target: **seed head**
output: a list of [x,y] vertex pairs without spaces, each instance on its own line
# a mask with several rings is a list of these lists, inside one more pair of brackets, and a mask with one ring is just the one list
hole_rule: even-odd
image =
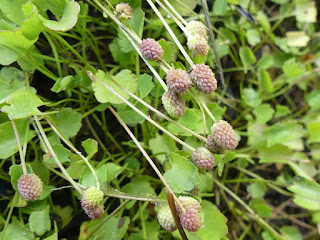
[[176,118],[181,117],[185,112],[185,103],[183,99],[180,95],[173,92],[169,90],[170,91],[165,92],[162,97],[162,102],[164,107],[168,113],[171,117]]
[[140,44],[140,50],[142,54],[146,59],[151,60],[161,60],[164,52],[161,46],[158,42],[151,38],[146,38],[148,39],[144,39]]
[[208,135],[207,140],[207,144],[206,142],[205,147],[209,150],[214,153],[221,153],[223,150],[221,146],[216,143],[213,136],[212,135]]
[[43,191],[42,182],[41,180],[36,174],[32,173],[31,174],[21,175],[19,179],[18,180],[18,190],[19,192],[26,201],[33,201],[38,200],[41,195]]
[[215,164],[215,158],[214,156],[207,148],[203,147],[199,147],[193,152],[192,157],[192,162],[197,166],[202,169],[206,169],[207,170],[212,169]]
[[238,144],[237,137],[232,127],[227,121],[221,120],[219,122],[212,125],[211,130],[212,139],[213,139],[215,143],[223,149],[228,150],[234,150],[237,146]]
[[169,205],[165,204],[167,205],[161,206],[160,207],[158,213],[158,221],[161,226],[168,231],[171,232],[175,231],[177,228],[177,226],[176,225],[170,209]]
[[186,30],[188,31],[190,35],[195,36],[195,35],[199,35],[201,36],[207,40],[208,39],[207,32],[207,28],[202,22],[194,20],[188,22],[186,26]]
[[197,34],[197,35],[192,36],[188,38],[187,44],[188,48],[194,52],[196,54],[203,55],[201,56],[206,56],[208,53],[210,48],[208,44],[206,39],[200,35]]
[[91,211],[91,210],[96,208],[102,203],[103,197],[104,195],[102,191],[101,191],[97,188],[93,186],[92,186],[85,191],[82,197],[81,202],[82,208],[86,211]]
[[104,206],[102,205],[101,205],[97,206],[97,207],[86,210],[85,211],[85,212],[88,216],[89,217],[94,220],[97,219],[101,218],[102,214],[103,216],[104,210]]
[[126,20],[130,19],[132,15],[132,9],[130,5],[126,3],[120,3],[115,6],[115,14],[119,19]]
[[217,81],[214,74],[208,65],[202,64],[196,64],[191,74],[191,77],[197,89],[206,94],[209,94],[216,90],[217,86]]
[[180,216],[180,220],[181,224],[187,231],[192,232],[196,232],[201,226],[201,218],[199,212],[195,209],[191,208],[187,208],[185,213],[181,214]]
[[[201,206],[200,204],[197,200],[192,197],[186,196],[179,196],[179,198],[178,198],[181,204],[185,209],[190,208],[195,209],[199,214],[201,210]],[[176,206],[177,211],[180,215],[182,212],[178,205],[176,205]]]
[[187,72],[181,69],[173,69],[169,70],[167,75],[166,78],[167,84],[170,90],[178,94],[183,94],[187,92],[191,86],[192,84],[192,82]]

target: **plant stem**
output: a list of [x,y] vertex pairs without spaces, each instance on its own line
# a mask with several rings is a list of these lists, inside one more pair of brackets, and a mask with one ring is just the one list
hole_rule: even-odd
[[119,122],[123,127],[137,146],[141,152],[147,160],[160,179],[163,183],[167,189],[173,196],[180,209],[184,212],[185,210],[184,208],[178,199],[175,195],[171,188],[166,181],[161,173],[157,167],[146,152],[134,135],[131,131],[112,107],[110,105],[109,108],[111,112],[112,112]]
[[15,194],[12,200],[8,215],[7,214],[7,218],[3,229],[2,232],[0,240],[3,240],[5,235],[5,233],[10,221],[14,207],[14,203],[15,203],[17,196],[18,198],[18,194],[16,191]]
[[23,173],[25,175],[27,174],[27,170],[24,156],[22,149],[20,140],[16,125],[13,119],[11,119],[11,121],[14,132],[16,138],[19,151],[20,159],[22,167]]
[[214,182],[221,188],[228,193],[239,203],[250,213],[251,213],[254,218],[268,229],[276,236],[283,240],[285,240],[285,238],[273,228],[265,221],[255,213],[253,209],[252,209],[241,199],[229,189],[222,184],[221,182],[216,179],[214,179]]
[[97,188],[100,189],[100,184],[97,176],[95,171],[89,162],[89,160],[85,157],[83,156],[81,152],[76,149],[70,141],[65,138],[53,124],[52,124],[50,119],[48,118],[50,117],[47,117],[45,118],[48,123],[52,129],[66,145],[80,157],[85,163],[88,167],[92,173],[95,179]]
[[185,20],[175,9],[167,0],[163,0],[168,6],[171,10],[180,20],[184,25],[187,25],[187,22]]
[[87,73],[93,82],[99,81],[103,86],[119,98],[130,107],[134,110],[140,115],[159,129],[163,132],[169,136],[174,140],[187,148],[191,151],[195,151],[195,149],[181,140],[165,129],[145,114],[132,104],[124,98],[111,87],[109,86],[104,82],[98,78],[91,72],[87,70]]
[[37,126],[44,141],[50,153],[54,159],[56,163],[59,167],[60,169],[67,179],[82,196],[83,192],[82,190],[77,184],[70,176],[64,167],[59,160],[52,147],[37,117],[37,116],[34,115],[34,118]]
[[169,33],[180,50],[180,51],[183,55],[192,68],[195,66],[193,62],[175,35],[168,24],[167,23],[161,14],[151,0],[146,0],[149,4],[153,10],[159,18]]
[[206,0],[202,0],[202,4],[205,16],[206,23],[208,30],[209,28],[210,42],[213,48],[214,52],[216,65],[218,69],[222,86],[224,89],[225,87],[225,81],[223,73],[222,65],[220,60],[215,42],[215,37],[212,28],[212,26],[208,12],[209,12],[208,9],[207,1]]

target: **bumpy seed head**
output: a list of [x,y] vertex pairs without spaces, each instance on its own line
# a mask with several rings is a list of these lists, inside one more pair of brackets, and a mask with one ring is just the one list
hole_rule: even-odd
[[211,134],[214,141],[217,144],[223,149],[228,150],[233,150],[237,147],[238,143],[237,138],[235,132],[232,127],[227,121],[221,120],[219,122],[212,125],[211,130]]
[[205,147],[209,150],[214,153],[221,153],[223,150],[221,146],[217,143],[215,141],[214,137],[212,135],[208,135],[207,140],[207,144],[206,142]]
[[145,39],[140,43],[140,50],[142,54],[146,59],[151,60],[161,60],[164,52],[161,46],[158,42],[153,39],[149,38]]
[[188,31],[190,35],[195,36],[195,35],[199,35],[205,38],[206,39],[208,39],[207,32],[207,28],[202,22],[194,20],[188,22],[186,26],[186,30]]
[[120,3],[115,6],[115,15],[119,18],[123,20],[127,20],[131,18],[132,13],[132,9],[130,5],[126,3]]
[[103,215],[104,211],[104,206],[102,205],[101,205],[97,206],[97,207],[86,210],[85,211],[85,212],[88,216],[89,217],[94,220],[97,219],[98,219]]
[[101,191],[97,188],[93,186],[92,186],[85,191],[82,197],[81,202],[82,208],[86,211],[90,211],[93,209],[97,208],[101,204],[104,195],[102,191]]
[[192,82],[187,72],[181,69],[173,69],[169,70],[167,75],[166,78],[167,84],[170,90],[178,94],[183,94],[187,92],[191,86],[192,84]]
[[207,39],[197,34],[197,35],[192,36],[188,38],[187,44],[188,48],[194,52],[196,54],[202,55],[204,56],[208,54],[210,48],[207,42]]
[[168,113],[171,117],[176,118],[181,117],[185,112],[185,103],[182,97],[179,95],[171,91],[168,91],[164,93],[162,97],[162,102],[164,107]]
[[180,220],[181,224],[187,231],[192,232],[196,232],[201,226],[201,219],[200,215],[198,211],[192,208],[187,208],[185,213],[181,214],[180,216]]
[[199,147],[193,152],[192,157],[192,162],[198,167],[202,169],[208,169],[206,170],[212,169],[215,164],[215,158],[214,156],[207,148],[203,147]]
[[43,190],[42,183],[41,179],[35,174],[34,173],[30,173],[32,174],[21,175],[19,179],[18,180],[18,190],[22,197],[26,199],[26,201],[34,201],[38,199],[41,195]]
[[[196,210],[199,214],[201,210],[201,206],[199,202],[195,199],[191,197],[187,196],[179,196],[179,198],[178,198],[181,204],[185,209],[190,208]],[[180,215],[182,212],[178,205],[176,205],[176,206],[177,211]]]
[[160,207],[158,213],[158,221],[161,226],[168,231],[171,232],[175,231],[177,228],[176,224],[175,223],[174,218],[172,215],[169,205],[165,204],[167,205],[161,206]]
[[196,64],[191,74],[191,77],[197,89],[206,94],[209,94],[216,90],[217,86],[217,81],[214,74],[208,65],[202,64]]

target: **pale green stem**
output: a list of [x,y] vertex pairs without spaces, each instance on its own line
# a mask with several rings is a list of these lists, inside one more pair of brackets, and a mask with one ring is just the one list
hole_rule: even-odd
[[107,89],[119,98],[130,107],[134,110],[140,115],[159,129],[163,132],[169,136],[174,140],[187,148],[191,151],[195,151],[195,149],[181,140],[165,129],[149,117],[132,104],[124,98],[111,87],[109,86],[104,82],[95,76],[94,76],[92,72],[88,71],[87,72],[88,76],[90,77],[93,82],[98,81]]
[[11,119],[11,121],[14,132],[17,142],[19,151],[20,159],[23,172],[24,176],[25,175],[27,174],[27,170],[24,156],[22,149],[20,140],[18,132],[14,120]]
[[265,221],[255,213],[253,209],[252,209],[242,200],[234,193],[229,189],[226,187],[216,179],[214,179],[214,182],[221,188],[229,194],[238,202],[250,213],[251,213],[254,218],[268,229],[276,236],[280,238],[281,239],[285,240],[285,238],[281,235]]
[[187,25],[187,22],[185,20],[175,9],[169,2],[170,1],[164,0],[163,0],[168,6],[173,13],[177,16],[184,25]]
[[58,166],[67,179],[82,196],[83,192],[82,190],[77,184],[70,176],[64,167],[59,160],[52,147],[37,117],[37,116],[34,115],[34,118],[37,126],[44,141],[50,153]]
[[157,167],[146,152],[134,135],[131,131],[112,107],[109,106],[110,111],[112,112],[119,122],[123,127],[129,135],[144,156],[147,160],[160,179],[163,183],[167,189],[173,196],[180,209],[184,212],[185,210],[184,208],[172,190]]
[[[196,137],[200,140],[204,142],[207,142],[207,139],[204,137],[187,128],[159,111],[147,103],[131,92],[124,88],[115,81],[113,81],[117,86],[133,98],[148,108],[152,111],[156,113],[158,116],[163,118],[174,124],[182,129]],[[202,108],[201,105],[200,105],[202,112],[204,116],[204,123],[205,121],[205,116]]]
[[59,131],[51,122],[48,118],[45,118],[48,123],[52,129],[66,145],[80,157],[85,163],[88,167],[92,173],[95,179],[97,188],[100,189],[100,184],[97,176],[95,171],[89,162],[89,160],[85,157],[83,156],[81,152],[76,149],[71,142],[64,137],[62,135]]
[[216,122],[216,119],[215,118],[204,102],[199,99],[197,95],[194,91],[193,89],[189,90],[191,91],[193,97],[199,105],[201,105],[206,112],[213,121],[214,122]]
[[168,24],[167,23],[161,14],[151,0],[146,0],[149,4],[153,10],[159,18],[160,19],[162,23],[165,27],[170,35],[171,36],[185,58],[192,68],[195,66],[193,62],[175,35]]

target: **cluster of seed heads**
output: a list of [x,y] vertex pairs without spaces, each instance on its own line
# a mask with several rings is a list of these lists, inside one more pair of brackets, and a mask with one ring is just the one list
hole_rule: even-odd
[[198,21],[192,21],[188,22],[186,26],[187,34],[186,32],[187,40],[187,45],[190,50],[195,54],[197,54],[205,56],[207,55],[210,48],[208,44],[207,28],[204,24]]
[[38,200],[41,195],[43,190],[42,183],[41,179],[35,174],[33,173],[29,174],[22,174],[18,180],[18,190],[22,197],[27,201],[33,201]]
[[104,211],[104,207],[102,204],[104,193],[97,188],[93,186],[93,187],[88,188],[84,193],[81,200],[81,205],[87,215],[92,219],[97,219],[101,217],[103,215]]

